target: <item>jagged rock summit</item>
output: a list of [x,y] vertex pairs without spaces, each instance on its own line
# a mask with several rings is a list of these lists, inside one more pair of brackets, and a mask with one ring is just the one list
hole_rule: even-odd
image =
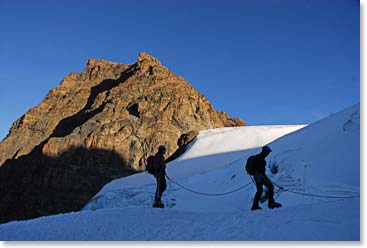
[[[134,64],[123,64],[93,59],[89,60],[85,69],[80,73],[69,73],[56,88],[51,90],[43,101],[14,122],[7,137],[0,143],[0,199],[0,215],[3,221],[21,218],[29,218],[43,215],[76,210],[83,206],[103,185],[112,179],[144,170],[146,157],[153,154],[159,145],[164,144],[167,148],[167,156],[171,155],[193,139],[199,130],[229,126],[241,126],[245,124],[242,120],[228,117],[226,113],[214,110],[206,97],[193,88],[183,77],[176,75],[160,63],[158,59],[142,51]],[[26,210],[21,205],[28,206],[32,211]]]
[[130,167],[139,170],[143,170],[143,161],[147,154],[152,153],[159,144],[165,144],[168,149],[168,154],[173,153],[178,147],[177,142],[181,135],[193,131],[228,126],[241,126],[245,123],[238,119],[228,118],[227,113],[215,111],[207,99],[181,77],[174,74],[151,55],[143,52],[139,54],[137,62],[131,65],[127,65],[101,60],[90,59],[84,71],[80,73],[70,73],[57,87],[50,91],[45,99],[37,106],[31,109],[13,124],[7,137],[0,145],[0,165],[8,158],[15,158],[29,153],[35,146],[47,140],[42,149],[43,154],[57,156],[72,146],[81,146],[87,148],[107,148],[115,151],[127,160]]

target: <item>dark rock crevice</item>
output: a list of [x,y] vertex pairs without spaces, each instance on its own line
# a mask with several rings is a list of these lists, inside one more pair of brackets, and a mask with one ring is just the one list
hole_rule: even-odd
[[109,101],[104,101],[97,109],[91,110],[94,103],[98,95],[102,93],[102,92],[106,92],[108,98],[109,91],[120,84],[124,82],[133,75],[135,71],[133,65],[132,67],[123,72],[119,78],[115,80],[109,79],[103,81],[96,86],[92,87],[90,95],[84,108],[74,115],[61,120],[49,138],[56,137],[64,137],[70,134],[75,128],[80,126],[99,113],[101,113],[106,105]]
[[131,102],[127,107],[126,109],[128,110],[129,114],[134,116],[138,118],[140,118],[139,105],[139,104],[135,102]]

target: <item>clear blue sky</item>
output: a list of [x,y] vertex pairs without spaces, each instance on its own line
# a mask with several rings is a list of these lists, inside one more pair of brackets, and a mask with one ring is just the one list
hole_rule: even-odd
[[181,1],[136,1],[110,0],[98,1],[90,0],[34,1],[0,0],[0,117],[0,139],[6,135],[11,124],[29,109],[41,102],[49,90],[57,86],[68,72],[81,72],[89,58],[99,58],[122,63],[134,63],[140,51],[145,51],[156,57],[175,73],[181,75],[209,99],[216,109],[228,112],[231,116],[243,118],[249,125],[310,123],[360,101],[360,66],[359,35],[360,2],[351,0],[265,0]]

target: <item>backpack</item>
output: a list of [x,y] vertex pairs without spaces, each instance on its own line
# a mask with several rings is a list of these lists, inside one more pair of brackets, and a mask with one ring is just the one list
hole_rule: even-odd
[[254,175],[256,173],[256,169],[255,158],[253,155],[249,157],[246,163],[246,164],[245,168],[248,174],[250,175]]
[[146,171],[150,174],[154,175],[155,173],[154,160],[154,156],[152,155],[148,157],[147,160],[146,167]]

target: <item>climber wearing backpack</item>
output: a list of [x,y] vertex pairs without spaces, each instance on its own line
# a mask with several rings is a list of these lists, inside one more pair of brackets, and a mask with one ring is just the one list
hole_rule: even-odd
[[254,155],[249,157],[246,164],[246,170],[250,176],[253,176],[256,185],[257,191],[254,197],[253,204],[251,210],[257,210],[262,208],[258,205],[263,191],[263,185],[267,186],[268,207],[272,209],[274,208],[278,208],[282,206],[280,203],[275,202],[274,197],[274,187],[272,183],[265,173],[266,166],[266,162],[265,158],[270,154],[271,150],[268,146],[263,146],[261,153]]
[[153,204],[153,208],[154,207],[164,208],[164,205],[161,200],[162,195],[165,190],[166,190],[167,186],[165,177],[166,173],[165,171],[166,167],[164,155],[166,151],[166,147],[162,145],[158,147],[158,152],[153,156],[148,157],[147,162],[146,169],[148,173],[153,174],[156,179],[157,182],[157,186],[155,194],[155,199]]

